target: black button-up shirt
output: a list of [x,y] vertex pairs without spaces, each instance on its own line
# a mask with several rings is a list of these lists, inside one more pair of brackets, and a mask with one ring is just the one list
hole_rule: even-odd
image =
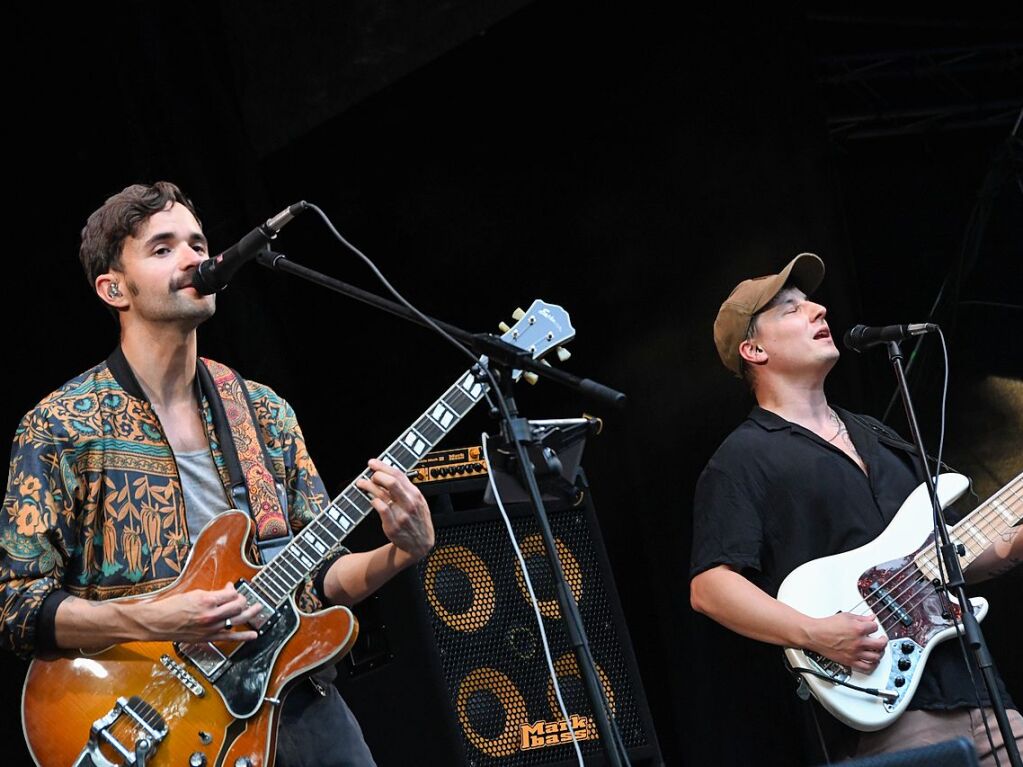
[[[807,429],[756,406],[746,420],[726,438],[703,471],[696,487],[691,577],[721,564],[733,567],[770,595],[775,597],[781,583],[790,572],[805,562],[860,547],[880,535],[920,480],[915,467],[915,449],[874,419],[835,409],[846,425],[851,439],[868,470],[867,474],[845,453]],[[952,638],[935,647],[909,708],[942,709],[976,706],[976,696],[961,659],[959,643]],[[907,541],[907,554],[923,541]],[[985,691],[981,689],[981,701],[987,703]]]

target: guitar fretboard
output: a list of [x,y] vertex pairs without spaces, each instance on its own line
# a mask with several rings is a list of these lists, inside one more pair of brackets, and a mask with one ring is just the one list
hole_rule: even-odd
[[[965,569],[1000,536],[1007,533],[1009,529],[1019,524],[1023,518],[1023,473],[1021,473],[950,529],[950,538],[964,546],[966,552],[960,559],[961,566]],[[933,547],[929,546],[914,559],[925,577],[931,580],[939,577],[941,573]]]
[[[356,487],[354,482],[361,478],[369,478],[372,473],[368,468],[296,535],[284,549],[254,577],[251,585],[266,602],[278,607],[330,556],[347,536],[373,509],[370,497]],[[472,371],[467,371],[379,456],[379,460],[402,471],[408,471],[449,432],[485,395],[487,387],[479,382]]]

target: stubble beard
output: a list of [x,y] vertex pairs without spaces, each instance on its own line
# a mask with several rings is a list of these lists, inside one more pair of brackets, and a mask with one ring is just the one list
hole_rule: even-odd
[[[184,292],[184,288],[172,284],[168,285],[168,292],[157,302],[142,302],[140,316],[149,321],[180,324],[183,330],[193,330],[214,315],[216,310],[215,295],[211,295],[200,300]],[[127,288],[137,299],[141,292],[135,284],[127,280]]]

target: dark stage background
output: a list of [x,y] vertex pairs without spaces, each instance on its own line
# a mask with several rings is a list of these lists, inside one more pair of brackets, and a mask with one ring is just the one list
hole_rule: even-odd
[[[781,669],[780,652],[730,635],[688,609],[688,572],[692,488],[705,461],[752,404],[747,392],[720,367],[710,334],[716,308],[739,278],[774,271],[800,250],[821,253],[829,269],[820,296],[836,336],[852,325],[923,321],[946,283],[937,317],[948,334],[953,370],[947,450],[950,463],[973,476],[982,499],[1019,471],[1023,402],[1019,336],[1023,197],[1019,141],[1009,142],[1020,104],[1021,19],[1001,14],[864,20],[799,5],[775,12],[741,4],[681,12],[672,4],[581,3],[565,0],[422,3],[221,3],[123,5],[118,12],[15,10],[8,49],[7,384],[1,425],[9,437],[24,411],[68,378],[105,357],[116,341],[115,328],[81,277],[76,257],[79,228],[106,196],[137,180],[175,179],[196,201],[214,249],[224,248],[261,220],[300,198],[316,202],[422,311],[470,329],[488,330],[537,296],[568,308],[579,333],[566,368],[626,391],[629,408],[614,413],[549,384],[519,391],[519,406],[532,418],[600,414],[607,426],[589,445],[584,459],[664,757],[669,765],[800,764],[818,760],[792,731],[798,704]],[[461,357],[425,332],[252,265],[219,297],[218,315],[200,332],[200,350],[281,391],[294,404],[327,487],[341,488],[465,368]],[[308,214],[282,234],[278,247],[294,259],[376,291],[372,276]],[[847,351],[828,382],[833,400],[880,417],[893,388],[885,353],[856,357]],[[1022,579],[1018,571],[981,589],[995,601],[986,625],[993,652],[1018,701],[1023,695],[1023,666],[1010,629]],[[931,338],[912,378],[929,444],[935,446],[941,366]],[[490,423],[481,409],[446,444],[474,444]],[[8,658],[7,721],[13,723],[21,670]],[[404,718],[401,700],[380,703]],[[897,407],[889,423],[905,430]]]

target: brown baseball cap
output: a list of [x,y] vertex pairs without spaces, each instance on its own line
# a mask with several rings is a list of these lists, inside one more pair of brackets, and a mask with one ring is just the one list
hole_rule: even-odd
[[789,281],[808,296],[818,287],[824,276],[824,264],[817,255],[810,253],[800,253],[777,274],[747,279],[737,285],[721,306],[714,324],[714,339],[720,357],[724,365],[736,375],[740,375],[740,363],[739,346],[746,337],[752,316],[769,303]]

